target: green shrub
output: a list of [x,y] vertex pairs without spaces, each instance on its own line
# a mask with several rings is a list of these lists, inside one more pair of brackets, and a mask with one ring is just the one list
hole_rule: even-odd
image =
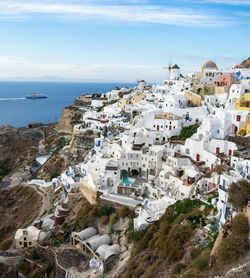
[[147,248],[150,241],[157,230],[156,226],[152,225],[151,225],[147,228],[146,232],[145,232],[140,240],[137,245],[136,253],[138,253]]
[[175,207],[175,213],[174,217],[176,218],[177,217],[181,214],[185,214],[191,211],[195,208],[200,206],[201,205],[201,201],[197,200],[192,200],[188,198],[181,201],[177,201]]
[[10,248],[11,244],[12,244],[13,240],[12,238],[10,238],[3,240],[0,244],[0,250],[5,251]]
[[232,230],[233,234],[241,236],[245,239],[246,238],[248,234],[249,228],[248,218],[243,214],[239,214],[235,216],[235,217],[232,221]]
[[39,256],[37,252],[35,247],[31,247],[33,248],[30,248],[30,253],[29,251],[31,258],[33,258],[35,260],[39,259]]
[[130,232],[129,232],[127,236],[128,242],[133,242],[131,241],[139,242],[142,238],[146,232],[146,230],[134,230]]
[[110,225],[112,226],[119,221],[119,217],[118,214],[113,215],[110,219]]
[[198,257],[201,253],[201,249],[197,247],[198,248],[194,247],[196,248],[192,248],[190,252],[191,257],[193,260]]
[[29,274],[31,271],[31,267],[30,263],[24,261],[24,262],[21,263],[18,268],[21,273],[25,275]]
[[98,216],[100,217],[104,215],[108,216],[112,213],[113,209],[113,208],[105,205],[101,207],[99,207],[98,212]]
[[91,136],[89,135],[93,135],[93,130],[86,130],[86,135]]
[[212,217],[211,222],[212,225],[214,225],[216,220],[216,217]]
[[230,264],[230,263],[238,261],[239,258],[245,254],[247,242],[242,240],[243,239],[239,236],[238,236],[231,235],[226,238],[223,241],[218,254],[218,259],[217,259],[219,264],[226,265]]
[[128,216],[129,210],[126,206],[122,206],[119,211],[118,214],[118,215],[120,218],[124,218]]
[[194,134],[196,133],[199,126],[199,124],[197,123],[194,125],[192,125],[187,127],[183,127],[180,132],[180,137],[184,138],[185,139],[189,138]]
[[201,254],[192,262],[192,267],[198,270],[203,271],[207,269],[209,264],[210,256],[210,250],[208,249],[204,249],[206,250],[203,250]]
[[108,224],[109,221],[109,217],[106,215],[102,215],[104,216],[101,216],[100,220],[99,220],[101,225],[105,225],[104,226]]
[[128,225],[127,231],[132,231],[134,228],[134,224],[133,219],[130,219]]
[[54,179],[52,178],[56,178],[60,175],[57,173],[52,173],[50,177],[50,180]]
[[144,268],[140,266],[138,266],[134,271],[132,278],[138,278],[142,276],[144,272]]
[[232,183],[228,191],[229,196],[228,199],[228,200],[233,206],[236,210],[242,210],[247,204],[250,199],[250,182],[246,181],[247,180],[243,180],[235,183]]
[[149,267],[146,271],[146,273],[145,278],[153,278],[157,277],[158,267],[158,262],[155,263]]
[[183,257],[184,252],[184,248],[183,245],[190,239],[192,232],[191,228],[187,225],[173,225],[168,234],[166,239],[163,243],[162,250],[163,254],[167,257],[168,261],[173,262],[179,260]]
[[245,254],[248,247],[248,220],[246,216],[242,214],[239,214],[233,219],[232,224],[232,233],[227,237],[223,239],[218,255],[218,259],[217,260],[219,264],[226,265],[236,261]]
[[181,271],[185,269],[186,267],[186,265],[180,262],[176,263],[172,266],[171,271],[171,275],[173,275],[181,273]]

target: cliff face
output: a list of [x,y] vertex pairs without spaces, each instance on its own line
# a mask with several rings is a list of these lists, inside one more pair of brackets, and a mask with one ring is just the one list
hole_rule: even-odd
[[0,185],[2,180],[6,175],[14,170],[18,169],[20,167],[24,167],[30,164],[38,152],[38,148],[39,142],[43,139],[44,135],[42,131],[37,129],[16,128],[9,126],[1,126],[0,129]]
[[14,234],[19,227],[20,229],[24,225],[31,222],[36,217],[39,212],[41,205],[42,200],[40,195],[32,188],[23,186],[18,186],[11,189],[7,189],[1,190],[0,199],[1,220],[0,223],[0,249],[6,249],[2,247],[6,244],[6,240],[12,241]]
[[65,108],[64,108],[59,122],[57,126],[57,131],[60,133],[69,134],[71,135],[73,131],[73,126],[78,123],[80,123],[80,119],[82,118],[83,114],[83,112],[79,110],[77,106],[69,106]]

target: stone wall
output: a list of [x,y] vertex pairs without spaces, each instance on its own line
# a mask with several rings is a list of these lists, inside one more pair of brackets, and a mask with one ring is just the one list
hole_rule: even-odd
[[0,251],[0,263],[2,263],[6,265],[12,266],[17,265],[24,260],[25,256],[24,254],[14,253],[10,252]]
[[66,270],[59,266],[56,259],[55,254],[49,247],[45,247],[38,245],[37,244],[36,249],[37,253],[39,257],[45,258],[53,267],[55,269],[56,277],[59,278],[64,278],[66,274]]
[[84,197],[88,200],[89,203],[93,205],[97,204],[98,191],[92,189],[88,187],[81,183],[80,186],[81,193],[82,193]]

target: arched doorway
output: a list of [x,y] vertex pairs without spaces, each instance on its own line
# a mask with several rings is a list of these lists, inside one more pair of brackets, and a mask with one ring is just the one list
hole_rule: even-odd
[[139,176],[139,171],[135,169],[132,169],[131,171],[131,175],[132,177],[136,177]]

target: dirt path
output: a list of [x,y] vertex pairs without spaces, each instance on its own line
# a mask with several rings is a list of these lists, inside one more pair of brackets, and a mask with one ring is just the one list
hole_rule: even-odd
[[41,217],[44,213],[46,211],[50,209],[50,197],[49,193],[44,190],[43,189],[39,187],[39,189],[36,185],[28,184],[26,186],[32,187],[38,194],[42,196],[42,206],[39,213],[36,218],[33,222],[33,224],[36,219]]

